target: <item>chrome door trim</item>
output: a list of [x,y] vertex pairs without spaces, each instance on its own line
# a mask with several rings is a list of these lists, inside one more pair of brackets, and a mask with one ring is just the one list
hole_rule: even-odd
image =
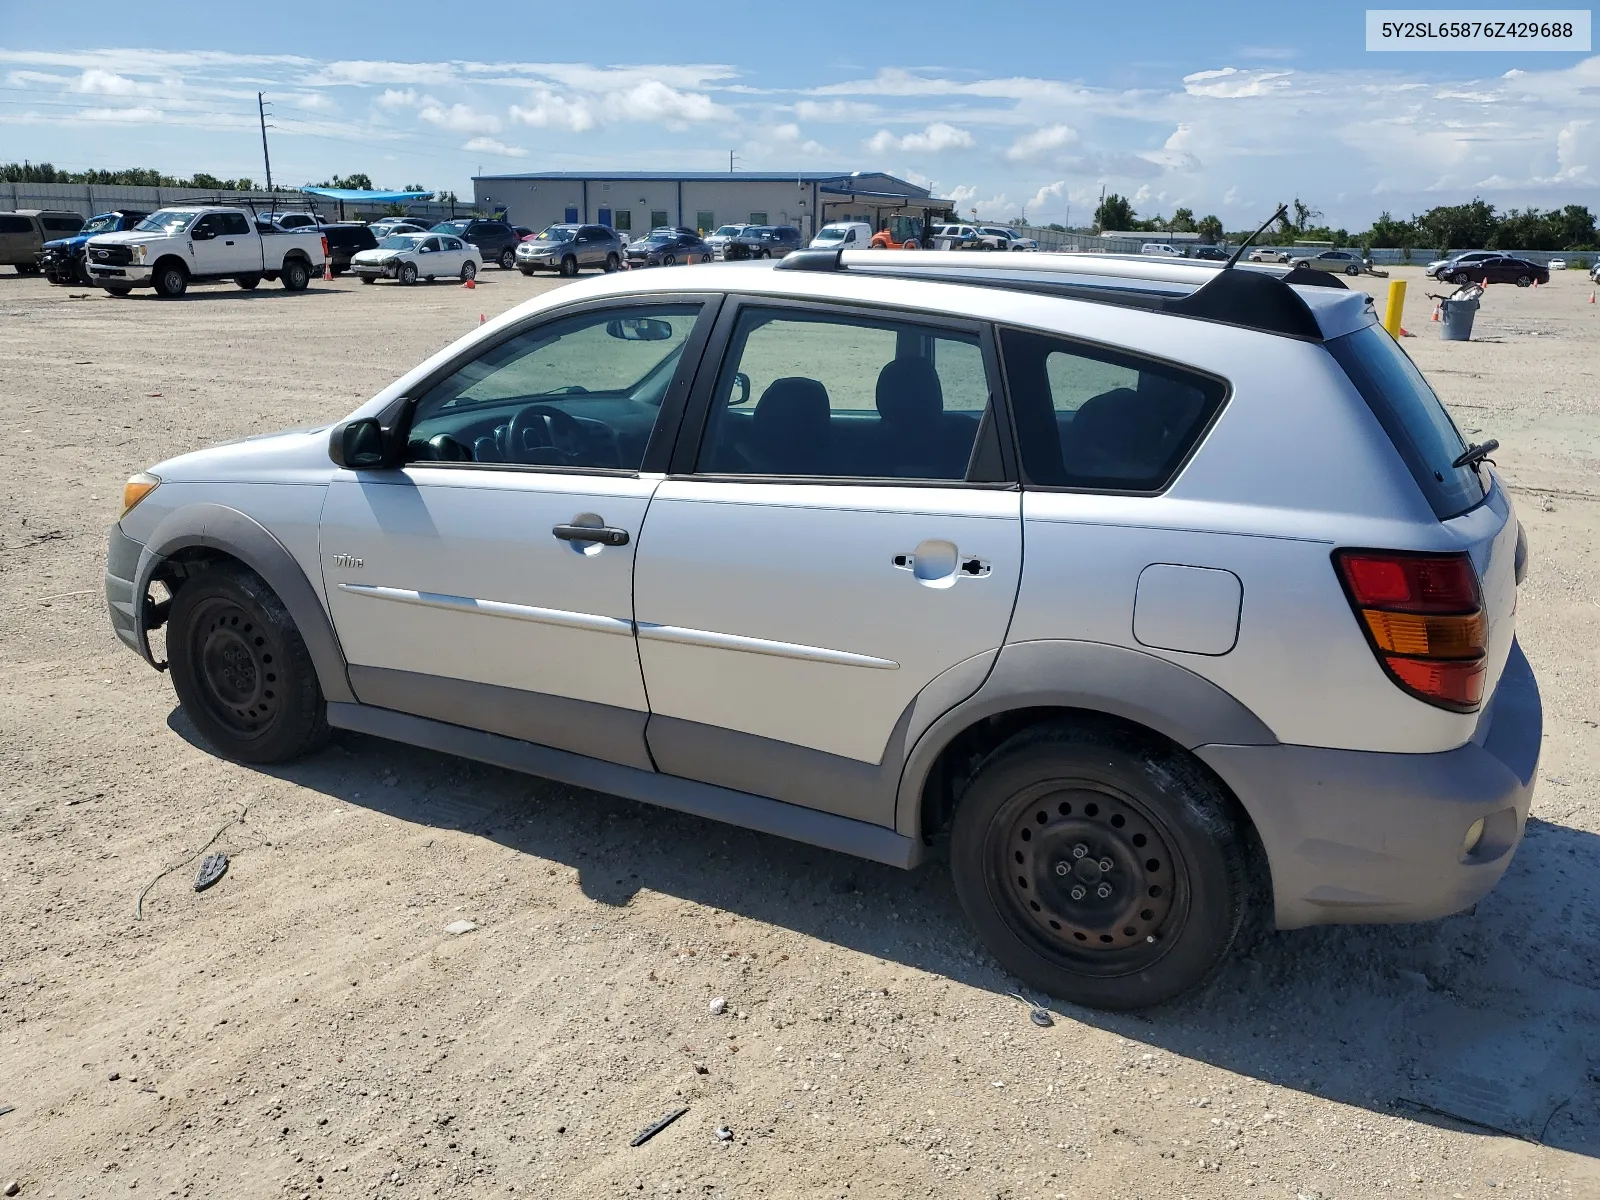
[[528,621],[536,623],[631,637],[634,631],[633,623],[629,620],[600,615],[542,608],[514,603],[358,583],[340,582],[338,586],[340,590],[375,599],[434,608]]
[[898,670],[900,664],[892,660],[826,648],[757,638],[748,636],[640,622],[636,624],[638,636],[643,639],[707,647],[793,659],[883,670]]

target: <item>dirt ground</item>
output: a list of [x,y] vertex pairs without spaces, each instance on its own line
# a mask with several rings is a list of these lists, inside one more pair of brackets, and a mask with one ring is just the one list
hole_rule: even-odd
[[[1472,913],[1419,927],[1308,930],[1268,936],[1195,996],[1154,1013],[1116,1017],[1061,1007],[1042,1029],[968,932],[941,867],[909,873],[352,734],[312,759],[270,772],[228,764],[200,747],[169,686],[111,636],[101,590],[105,538],[127,475],[171,454],[240,435],[337,418],[435,348],[554,282],[487,270],[478,289],[315,283],[305,295],[204,286],[178,302],[76,295],[38,280],[0,275],[0,822],[0,1127],[0,1188],[15,1178],[23,1196],[356,1197],[1002,1197],[1018,1199],[1600,1196],[1600,1044],[1600,570],[1600,311],[1578,271],[1538,290],[1492,289],[1471,344],[1441,343],[1419,272],[1408,268],[1407,346],[1475,439],[1494,435],[1533,548],[1519,626],[1545,695],[1547,742],[1528,836],[1503,884]],[[1532,1123],[1524,1140],[1429,1112],[1448,1093]],[[206,845],[233,856],[222,883],[195,895],[193,856]],[[634,1134],[682,1105],[688,1113],[639,1149]]]

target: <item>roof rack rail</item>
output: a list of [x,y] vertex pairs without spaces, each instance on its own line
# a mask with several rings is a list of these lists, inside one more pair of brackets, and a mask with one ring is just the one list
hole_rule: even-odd
[[1342,279],[1320,271],[1257,263],[1225,270],[1221,264],[1207,262],[1171,263],[1132,255],[1054,254],[1004,255],[959,251],[854,251],[809,249],[796,251],[774,264],[774,269],[820,272],[858,272],[872,276],[1010,289],[1163,312],[1307,340],[1322,340],[1321,328],[1306,301],[1294,290],[1296,285],[1346,289]]

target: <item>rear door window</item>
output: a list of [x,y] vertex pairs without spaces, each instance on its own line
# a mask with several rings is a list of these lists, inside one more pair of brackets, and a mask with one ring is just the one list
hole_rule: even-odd
[[1000,338],[1026,482],[1032,485],[1102,491],[1157,492],[1168,486],[1226,398],[1226,386],[1221,381],[1180,368],[1040,333],[1004,328]]
[[1382,425],[1438,517],[1443,521],[1475,507],[1487,493],[1487,480],[1476,466],[1453,467],[1467,445],[1441,401],[1416,366],[1388,333],[1375,325],[1326,342],[1328,349]]

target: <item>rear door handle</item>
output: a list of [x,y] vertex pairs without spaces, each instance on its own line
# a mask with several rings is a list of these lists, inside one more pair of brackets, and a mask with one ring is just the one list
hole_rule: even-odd
[[629,544],[630,537],[627,530],[615,527],[578,525],[572,524],[557,524],[552,531],[556,538],[571,542],[593,542],[608,546],[620,547]]

